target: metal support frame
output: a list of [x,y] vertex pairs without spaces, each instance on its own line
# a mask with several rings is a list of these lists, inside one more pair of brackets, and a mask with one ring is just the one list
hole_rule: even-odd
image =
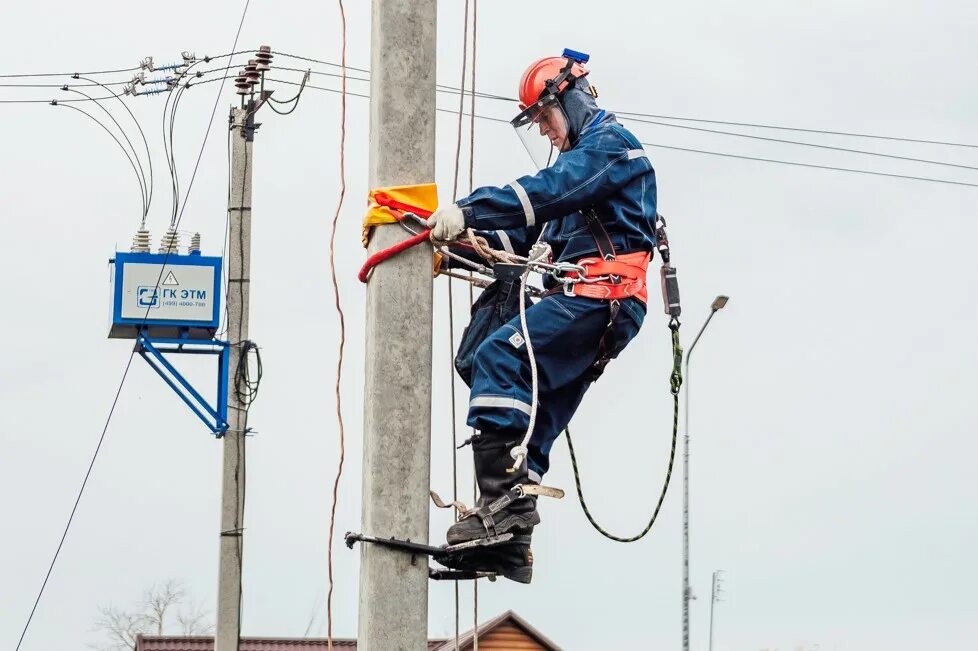
[[[216,339],[208,340],[197,340],[186,338],[157,338],[148,336],[145,332],[140,332],[136,339],[136,350],[150,366],[217,437],[221,438],[229,428],[228,417],[228,382],[229,374],[230,342]],[[166,353],[206,355],[218,355],[217,404],[214,408],[176,368],[165,356]]]

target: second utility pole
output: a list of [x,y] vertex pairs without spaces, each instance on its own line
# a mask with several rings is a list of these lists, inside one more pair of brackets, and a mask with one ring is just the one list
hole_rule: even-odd
[[[398,255],[373,269],[366,291],[366,337],[362,480],[362,524],[364,533],[427,543],[429,530],[432,325],[432,259],[430,247],[419,246]],[[435,116],[436,0],[372,0],[369,172],[369,188],[434,182]],[[411,555],[373,544],[361,547],[358,648],[368,651],[417,651],[427,648],[428,566],[425,558],[413,562]],[[375,226],[370,245],[371,253],[404,239],[404,230],[397,225]]]
[[254,115],[253,102],[249,102],[247,108],[231,109],[232,148],[231,183],[228,209],[229,221],[229,239],[228,286],[226,303],[227,315],[227,337],[231,343],[229,359],[228,421],[230,426],[223,438],[223,467],[217,616],[215,651],[238,651],[241,613],[241,587],[245,477],[245,447],[247,427],[247,399],[239,390],[236,370],[247,340],[250,290],[250,267],[252,150],[254,130]]

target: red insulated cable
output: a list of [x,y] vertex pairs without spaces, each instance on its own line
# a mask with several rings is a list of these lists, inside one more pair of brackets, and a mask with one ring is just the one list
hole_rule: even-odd
[[423,231],[395,245],[377,252],[370,256],[363,265],[357,277],[361,282],[366,283],[370,272],[375,266],[401,252],[421,243],[429,240],[430,231]]

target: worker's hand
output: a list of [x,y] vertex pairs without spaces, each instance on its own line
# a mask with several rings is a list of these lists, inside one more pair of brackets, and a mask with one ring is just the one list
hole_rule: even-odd
[[427,221],[428,227],[432,229],[432,237],[437,240],[444,241],[450,241],[455,239],[465,228],[465,223],[463,214],[460,208],[454,203],[447,204],[447,206],[437,209]]

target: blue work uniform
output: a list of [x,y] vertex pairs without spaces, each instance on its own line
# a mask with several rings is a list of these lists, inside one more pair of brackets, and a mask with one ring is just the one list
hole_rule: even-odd
[[[550,244],[555,260],[572,262],[597,254],[596,242],[581,210],[593,209],[606,230],[618,255],[655,250],[656,180],[651,162],[637,139],[610,114],[598,110],[582,124],[573,149],[560,154],[552,166],[501,187],[482,187],[456,203],[462,210],[467,227],[478,230],[494,248],[525,256],[538,238]],[[549,452],[560,433],[567,426],[594,378],[590,371],[596,359],[599,343],[609,324],[609,302],[587,298],[553,293],[526,310],[527,330],[538,370],[538,411],[529,447],[528,466],[531,478],[538,481],[549,468]],[[518,316],[486,339],[475,353],[467,424],[487,435],[495,434],[519,441],[529,425],[532,397],[531,370],[523,331]],[[647,309],[639,299],[625,299],[614,323],[614,348],[605,352],[613,359],[639,331]]]

